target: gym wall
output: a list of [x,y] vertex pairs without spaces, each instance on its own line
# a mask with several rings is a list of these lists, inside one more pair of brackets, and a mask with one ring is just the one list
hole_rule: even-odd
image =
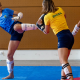
[[[38,30],[28,31],[25,32],[21,42],[18,48],[20,50],[46,50],[57,49],[57,38],[54,34],[50,28],[50,33],[48,34],[47,35]],[[41,14],[42,5],[42,1],[44,0],[0,0],[0,1],[2,4],[3,9],[5,8],[9,8],[15,10],[13,11],[18,11],[23,13],[24,15],[22,19],[20,21],[24,23],[29,23],[36,24],[37,21]],[[66,14],[67,25],[69,26],[71,33],[74,27],[76,23],[77,24],[80,19],[80,0],[54,0],[55,5],[58,7],[62,7]],[[0,49],[4,49],[4,50],[8,48],[8,44],[10,39],[10,35],[4,31],[4,30],[0,28]],[[73,49],[79,49],[80,47],[80,30],[75,37],[75,41],[74,44]]]

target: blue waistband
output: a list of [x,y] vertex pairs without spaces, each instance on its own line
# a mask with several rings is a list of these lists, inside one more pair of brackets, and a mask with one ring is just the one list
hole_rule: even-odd
[[69,29],[65,30],[63,30],[58,33],[57,32],[57,37],[61,35],[59,34],[71,33]]

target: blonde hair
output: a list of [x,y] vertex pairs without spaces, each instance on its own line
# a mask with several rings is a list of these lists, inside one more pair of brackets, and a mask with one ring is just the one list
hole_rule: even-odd
[[2,6],[1,3],[0,1],[0,6]]
[[55,12],[57,9],[54,4],[53,0],[43,0],[43,2],[42,3],[44,8],[42,9],[42,13]]

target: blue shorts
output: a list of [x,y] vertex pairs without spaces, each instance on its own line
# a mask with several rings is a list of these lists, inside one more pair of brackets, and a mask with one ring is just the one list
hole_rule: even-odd
[[58,39],[58,48],[68,48],[70,51],[74,43],[74,38],[72,34],[69,30],[64,30],[60,31],[57,35]]
[[12,40],[21,41],[21,40],[23,36],[24,31],[23,33],[19,33],[13,29],[14,25],[17,24],[22,24],[22,22],[17,21],[15,22],[11,25],[10,33],[11,35],[11,39],[9,40]]

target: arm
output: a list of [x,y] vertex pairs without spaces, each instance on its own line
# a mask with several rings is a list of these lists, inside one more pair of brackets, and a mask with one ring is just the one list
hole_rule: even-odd
[[18,15],[19,12],[18,11],[14,11],[13,15],[19,16]]
[[39,30],[44,31],[45,27],[44,20],[44,16],[47,14],[42,14],[38,20],[36,24]]
[[44,33],[47,34],[49,33],[50,27],[50,20],[48,15],[47,14],[44,18],[45,28]]
[[14,11],[13,15],[17,15],[11,19],[14,20],[16,21],[19,20],[23,17],[23,13],[21,12]]
[[44,31],[45,27],[46,26],[42,23],[42,19],[39,19],[36,24],[39,30]]
[[[41,31],[45,32],[44,33],[44,34],[48,34],[49,32],[49,30],[50,26],[48,25],[43,25],[45,26],[41,26]],[[40,25],[42,24],[42,19],[40,19],[36,22]]]
[[80,22],[79,20],[78,24],[76,24],[72,32],[72,35],[75,36],[79,30],[80,28]]
[[49,25],[45,25],[44,34],[48,34],[49,32],[50,26]]
[[44,16],[47,14],[42,14],[40,18],[38,20],[36,24],[39,30],[43,31],[45,33],[43,34],[48,34],[49,32],[50,25],[49,27],[49,25],[45,25],[44,20]]
[[66,19],[66,14],[64,16]]

